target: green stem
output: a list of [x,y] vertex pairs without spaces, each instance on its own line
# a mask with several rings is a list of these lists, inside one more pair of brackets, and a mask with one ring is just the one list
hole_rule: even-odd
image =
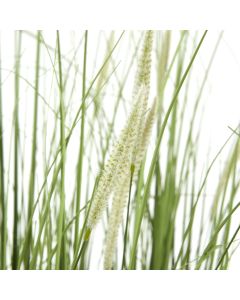
[[6,216],[7,216],[5,200],[5,192],[4,171],[4,153],[3,144],[4,146],[3,139],[3,128],[2,107],[2,87],[1,66],[1,51],[0,53],[0,206],[1,222],[0,243],[0,249],[1,253],[0,262],[0,269],[5,269],[6,267],[6,243],[7,229]]
[[122,257],[122,271],[125,267],[126,269],[126,250],[127,240],[128,230],[129,216],[130,206],[131,192],[132,188],[133,176],[135,167],[132,163],[131,168],[131,176],[130,180],[129,193],[127,209],[127,213],[125,229],[124,238],[123,259]]
[[59,84],[60,106],[60,126],[61,160],[61,171],[60,194],[60,207],[58,223],[57,233],[57,237],[58,245],[57,243],[56,264],[56,269],[65,269],[65,244],[63,231],[64,227],[65,211],[65,158],[66,154],[65,131],[65,112],[63,92],[62,74],[61,53],[60,42],[59,31],[57,31],[57,46],[58,50],[57,52],[58,56],[59,78]]
[[31,219],[33,207],[34,195],[35,188],[36,166],[37,139],[37,131],[38,109],[38,97],[39,85],[40,53],[41,37],[41,33],[42,32],[38,31],[37,36],[36,58],[35,75],[35,88],[34,99],[33,118],[33,122],[32,145],[31,163],[30,172],[29,192],[28,209],[28,223],[30,227],[28,231],[27,232],[27,246],[25,260],[25,268],[29,270],[30,258],[30,253],[32,238],[32,228]]
[[80,202],[82,186],[82,168],[83,164],[84,142],[84,138],[85,116],[85,103],[86,99],[85,95],[86,91],[86,71],[87,53],[87,49],[88,31],[85,31],[85,40],[84,49],[83,68],[82,89],[82,110],[81,117],[82,115],[81,122],[80,143],[79,154],[77,170],[77,181],[76,202],[76,208],[75,212],[77,216],[76,218],[75,227],[74,249],[74,253],[76,253],[77,249],[78,242],[79,236],[79,222],[80,216],[78,212],[80,208]]
[[216,271],[219,268],[222,263],[224,258],[228,252],[229,249],[234,240],[238,233],[240,229],[240,225],[239,225],[233,235],[228,245],[222,255],[215,269]]
[[21,31],[16,32],[15,40],[16,50],[15,81],[15,97],[14,120],[14,191],[13,222],[13,240],[12,263],[12,269],[17,269],[19,252],[18,237],[18,167],[19,163],[18,160],[19,138],[19,115],[18,117],[19,109],[19,84],[20,66],[21,44]]

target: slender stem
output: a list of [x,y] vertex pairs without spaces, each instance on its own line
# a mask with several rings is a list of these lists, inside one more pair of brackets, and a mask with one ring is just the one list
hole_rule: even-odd
[[58,241],[56,259],[56,269],[65,269],[65,244],[63,231],[64,227],[65,211],[65,158],[66,154],[65,131],[65,112],[63,92],[62,74],[61,53],[60,42],[59,31],[57,31],[57,46],[58,50],[57,52],[58,56],[59,78],[59,83],[60,105],[60,129],[61,151],[61,172],[60,195],[60,207],[58,223],[58,234],[57,232],[58,237],[57,239]]
[[37,139],[37,131],[38,109],[38,99],[39,81],[40,53],[41,37],[41,33],[42,32],[38,31],[37,36],[36,58],[35,75],[35,86],[33,114],[33,121],[32,144],[32,151],[31,158],[30,177],[29,188],[28,211],[28,223],[30,227],[28,231],[27,232],[27,246],[25,260],[25,268],[29,270],[30,257],[30,253],[32,238],[32,230],[31,219],[33,207],[34,195],[35,188],[36,166],[36,161]]
[[85,251],[87,247],[91,233],[91,229],[89,228],[87,228],[85,234],[83,242],[78,255],[76,258],[77,259],[73,262],[72,269],[74,270],[78,269],[77,268],[78,263],[81,257]]
[[76,202],[76,208],[75,212],[77,216],[76,219],[75,226],[74,250],[76,254],[79,236],[79,221],[80,217],[79,213],[78,216],[77,214],[80,208],[80,202],[82,186],[82,170],[83,164],[84,142],[84,138],[85,116],[85,103],[86,99],[85,95],[86,91],[86,73],[87,51],[88,31],[85,31],[84,55],[83,60],[83,68],[82,89],[82,104],[81,123],[80,142],[79,155],[78,159],[77,174],[77,181]]
[[234,240],[238,233],[240,229],[240,225],[239,225],[233,235],[228,245],[222,255],[215,269],[216,271],[219,268],[222,263],[224,258],[228,252],[229,249]]
[[4,170],[4,151],[3,144],[4,146],[3,137],[3,128],[2,107],[2,81],[1,72],[2,74],[1,67],[1,46],[0,48],[0,213],[2,217],[1,220],[0,244],[1,257],[0,258],[0,269],[5,269],[6,267],[6,243],[7,229],[6,216],[7,216],[5,200],[5,191]]
[[127,240],[128,230],[129,216],[130,206],[131,192],[132,188],[133,176],[135,167],[132,163],[131,168],[131,174],[129,190],[128,204],[127,209],[127,213],[125,229],[124,238],[123,259],[122,257],[122,271],[125,267],[126,269],[126,250]]
[[71,269],[76,269],[77,267],[77,265],[81,257],[81,249],[79,255],[78,254],[78,250],[79,250],[82,243],[82,240],[87,241],[85,240],[89,240],[91,233],[91,229],[87,227],[87,222],[89,214],[92,204],[93,199],[99,179],[99,175],[96,179],[91,197],[84,221],[83,224],[81,231],[80,236],[77,247],[77,251],[74,255],[74,256]]
[[20,65],[21,43],[21,31],[17,31],[15,38],[16,53],[15,78],[15,97],[14,120],[14,198],[13,215],[14,213],[13,220],[13,240],[12,263],[12,269],[17,269],[19,252],[18,237],[18,197],[19,199],[18,190],[18,169],[19,163],[18,159],[19,139],[19,118],[18,114],[19,108],[19,85]]

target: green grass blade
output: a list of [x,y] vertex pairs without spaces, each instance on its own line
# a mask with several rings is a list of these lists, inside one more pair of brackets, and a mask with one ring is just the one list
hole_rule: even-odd
[[16,270],[18,265],[19,247],[19,231],[18,227],[19,223],[19,177],[18,179],[19,173],[19,160],[18,156],[19,146],[19,77],[20,71],[21,49],[21,31],[16,32],[15,41],[16,51],[15,74],[15,96],[14,119],[14,201],[13,224],[13,239],[12,262],[12,269]]
[[80,202],[82,187],[82,173],[83,165],[84,143],[84,138],[85,118],[85,114],[86,112],[85,107],[85,103],[86,97],[85,99],[86,87],[86,75],[87,53],[87,47],[88,35],[88,31],[86,31],[85,34],[84,50],[83,63],[83,68],[82,89],[82,104],[81,121],[80,142],[79,155],[78,159],[77,172],[77,183],[76,185],[77,189],[76,194],[76,207],[75,212],[77,216],[76,219],[75,224],[74,245],[74,252],[76,253],[77,249],[79,234],[79,217],[81,216],[77,215],[77,214],[80,208]]
[[65,237],[63,234],[65,215],[65,164],[66,154],[65,131],[65,115],[64,94],[62,78],[62,70],[61,53],[60,42],[59,31],[57,31],[58,66],[59,68],[59,86],[60,106],[59,111],[60,109],[60,128],[61,150],[61,176],[60,199],[60,207],[58,221],[57,243],[56,264],[56,269],[65,269]]
[[35,74],[35,84],[34,103],[33,122],[32,145],[31,163],[30,174],[29,190],[28,209],[28,221],[30,225],[29,224],[30,227],[27,233],[27,246],[25,260],[25,268],[29,270],[30,259],[30,255],[32,239],[32,232],[31,219],[33,207],[34,199],[35,186],[36,170],[36,163],[37,141],[37,134],[38,112],[38,101],[39,81],[40,59],[41,32],[38,32],[37,35],[36,59]]
[[5,193],[5,185],[4,174],[5,170],[4,161],[4,148],[3,127],[3,123],[2,102],[2,71],[1,50],[1,43],[0,45],[0,211],[1,219],[0,246],[0,254],[1,252],[0,261],[0,269],[6,269],[6,250],[7,228],[7,215]]

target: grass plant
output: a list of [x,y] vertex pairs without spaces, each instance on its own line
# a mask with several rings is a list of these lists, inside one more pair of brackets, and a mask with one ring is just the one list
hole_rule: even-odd
[[[3,53],[3,40],[0,46],[0,269],[35,269],[62,270],[99,268],[126,270],[185,270],[194,269],[221,270],[229,268],[232,256],[238,250],[236,242],[240,231],[238,217],[240,204],[238,200],[240,180],[239,175],[239,128],[229,130],[229,136],[213,152],[210,144],[210,157],[199,164],[202,141],[201,125],[204,120],[203,108],[207,108],[208,104],[203,96],[216,55],[221,44],[223,33],[219,33],[203,70],[201,63],[201,52],[208,41],[208,32],[169,31],[111,32],[43,32],[15,31],[11,60],[12,70],[6,69]],[[213,177],[221,161],[225,164],[218,173],[218,180],[213,184]],[[209,191],[213,195],[206,201]],[[198,73],[198,84],[194,83]]]

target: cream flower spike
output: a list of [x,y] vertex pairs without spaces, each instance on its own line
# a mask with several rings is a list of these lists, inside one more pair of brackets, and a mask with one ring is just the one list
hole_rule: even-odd
[[[109,221],[105,247],[104,268],[108,270],[112,268],[113,255],[115,250],[118,234],[119,227],[123,217],[123,212],[127,201],[132,165],[136,171],[139,167],[143,156],[139,154],[143,152],[143,138],[146,135],[149,121],[149,114],[146,118],[150,86],[151,58],[153,35],[153,31],[147,31],[145,34],[142,51],[138,64],[133,91],[133,106],[130,115],[124,128],[121,133],[119,138],[113,149],[109,159],[101,173],[97,188],[92,202],[87,225],[89,233],[95,227],[108,203],[109,198],[113,193],[113,198]],[[147,142],[144,144],[147,146]]]
[[143,159],[147,149],[151,135],[157,111],[157,102],[156,98],[155,98],[151,108],[147,115],[145,125],[140,143],[139,144],[138,152],[137,152],[135,164],[135,174],[136,176],[140,168],[141,163]]
[[[127,202],[131,175],[130,169],[132,167],[129,163],[125,170],[125,176],[118,185],[115,191],[110,214],[109,218],[108,229],[106,239],[104,261],[104,269],[107,270],[113,269],[112,268],[113,257],[117,242],[119,228],[123,217],[123,213]],[[140,168],[141,163],[147,149],[150,137],[156,114],[156,97],[154,102],[146,118],[144,129],[141,137],[138,137],[140,141],[139,146],[134,164],[134,179],[136,179],[136,176]]]
[[133,91],[133,98],[138,92],[139,88],[143,85],[145,85],[147,90],[146,98],[146,102],[149,96],[150,85],[151,65],[151,61],[152,61],[151,57],[153,40],[153,31],[149,30],[150,31],[146,31],[144,38],[143,45],[140,57],[139,57],[137,69],[135,77],[135,79]]
[[[133,91],[133,95],[135,95],[138,91],[139,89],[143,84],[146,88],[146,95],[144,103],[143,113],[144,115],[142,121],[145,117],[145,114],[147,110],[150,87],[151,67],[152,58],[151,57],[152,52],[153,36],[153,31],[146,31],[143,43],[143,45],[140,58],[139,59],[137,70],[135,77],[135,81]],[[144,121],[140,123],[139,132],[139,139],[137,139],[137,141],[133,155],[133,163],[135,166],[135,162],[138,150],[141,145],[141,139],[144,128],[145,121]]]
[[[146,118],[147,105],[149,96],[150,84],[151,62],[151,56],[153,37],[153,31],[147,31],[145,35],[142,52],[138,65],[133,92],[133,96],[137,94],[142,86],[145,85],[145,97],[143,100],[143,105],[141,111],[141,116],[137,126],[137,122],[135,128],[137,132],[134,144],[131,160],[125,160],[124,170],[125,177],[120,177],[116,188],[114,194],[111,211],[109,217],[109,221],[105,247],[104,264],[104,269],[111,269],[112,267],[113,257],[117,242],[118,232],[123,216],[124,209],[127,203],[130,179],[131,175],[130,169],[132,164],[134,167],[134,177],[135,179],[138,172],[144,155],[146,150],[152,127],[155,115],[155,101],[152,108]],[[137,102],[135,105],[139,105]]]
[[113,198],[111,211],[109,216],[108,225],[108,229],[105,243],[104,260],[104,269],[107,270],[111,270],[112,268],[113,257],[115,250],[117,242],[119,228],[122,221],[124,209],[126,205],[128,197],[130,172],[129,172],[128,176],[126,176],[121,185],[119,185],[117,189]]
[[93,199],[92,206],[90,210],[88,221],[88,227],[91,229],[96,225],[99,220],[101,216],[103,211],[107,205],[108,200],[110,196],[113,191],[119,184],[126,175],[128,168],[129,170],[132,159],[133,150],[136,145],[136,141],[139,137],[138,133],[140,124],[141,124],[143,115],[144,103],[146,96],[146,87],[142,86],[139,91],[137,96],[131,113],[128,119],[127,123],[120,136],[119,140],[114,147],[109,159],[101,173],[97,188]]

